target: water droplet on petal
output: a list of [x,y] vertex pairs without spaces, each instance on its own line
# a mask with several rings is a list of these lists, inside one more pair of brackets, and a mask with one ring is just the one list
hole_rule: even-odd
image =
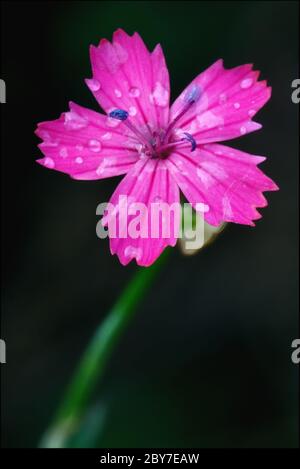
[[240,86],[242,89],[246,89],[250,87],[253,83],[253,79],[251,78],[247,78],[243,80],[242,80],[240,84]]
[[241,108],[240,107],[240,103],[239,102],[235,102],[234,104],[234,108],[237,109]]
[[98,152],[100,151],[102,146],[101,147],[101,143],[97,140],[95,139],[91,139],[90,141],[89,139],[88,145],[89,149],[94,152]]
[[117,98],[121,98],[122,96],[122,92],[120,90],[116,89],[115,88],[114,92]]
[[140,96],[140,90],[136,87],[132,87],[129,91],[129,96],[133,98],[136,98]]
[[44,160],[44,166],[49,167],[47,168],[51,168],[50,169],[55,167],[55,163],[53,159],[49,157],[46,157]]
[[212,111],[207,111],[197,116],[197,120],[200,128],[212,128],[224,124],[224,120],[222,116],[214,114]]
[[77,157],[76,156],[75,161],[77,164],[82,164],[83,162],[83,158],[81,157]]
[[39,137],[44,140],[41,144],[44,147],[57,147],[59,142],[59,140],[58,139],[54,140],[49,133],[50,132],[44,131],[40,131]]
[[86,81],[87,85],[91,91],[95,92],[96,91],[100,90],[101,86],[99,81],[95,79],[87,79]]
[[153,103],[159,106],[164,107],[168,105],[169,101],[169,94],[168,90],[164,88],[162,84],[160,82],[156,82],[156,84],[153,92],[150,96],[149,98],[151,103]]
[[104,158],[101,163],[96,170],[96,173],[100,176],[104,171],[107,164],[107,159]]
[[251,117],[255,115],[256,111],[254,109],[250,109],[248,112],[248,115]]
[[109,140],[113,137],[112,136],[111,132],[108,132],[104,133],[101,137],[102,140]]
[[136,107],[132,106],[130,107],[129,108],[129,115],[133,117],[134,116],[137,114],[137,110]]
[[247,131],[247,130],[245,126],[241,126],[243,127],[240,127],[240,132],[243,136]]
[[71,112],[66,112],[64,116],[64,123],[67,130],[77,130],[85,128],[88,124],[88,122],[83,118],[74,112],[75,111],[69,111]]
[[68,151],[66,147],[64,147],[60,149],[59,154],[62,158],[64,158],[68,157]]

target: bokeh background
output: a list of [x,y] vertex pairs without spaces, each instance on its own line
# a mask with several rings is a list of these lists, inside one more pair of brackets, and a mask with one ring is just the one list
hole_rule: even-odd
[[115,1],[103,2],[3,2],[1,6],[1,77],[7,83],[7,103],[1,105],[2,203],[2,276],[3,298],[1,337],[7,341],[7,365],[1,365],[2,405],[2,447],[36,447],[53,414],[76,364],[92,334],[137,268],[134,264],[124,268],[109,252],[107,240],[99,240],[95,234],[97,204],[108,199],[119,179],[87,182],[74,181],[62,174],[46,170],[34,162],[40,156],[34,131],[38,122],[55,118],[66,109],[69,99],[96,110],[97,105],[83,81],[90,73],[88,48],[120,27],[131,33],[137,30],[152,49],[158,41],[162,44],[170,71],[173,98],[202,70],[222,56],[227,68],[252,61],[273,87],[273,98],[258,116],[264,130],[229,143],[248,152],[269,156],[262,167],[280,186],[280,192],[266,194],[271,205],[263,211],[263,218],[254,229],[236,225],[229,226],[214,244],[193,257],[184,257],[178,249],[174,250],[113,355],[108,369],[94,396],[80,445],[102,447],[294,447],[298,445],[298,369],[291,361],[291,341],[298,336],[298,147],[298,106],[291,101],[291,81],[298,77],[298,2],[264,2]]

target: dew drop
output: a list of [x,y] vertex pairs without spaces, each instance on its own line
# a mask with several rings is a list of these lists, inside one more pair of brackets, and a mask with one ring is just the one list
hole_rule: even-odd
[[44,140],[41,144],[44,147],[57,147],[59,142],[59,140],[55,139],[54,141],[48,131],[40,131],[40,135],[39,133],[40,138]]
[[254,109],[250,109],[248,112],[248,115],[251,117],[255,115],[256,111]]
[[166,90],[160,82],[156,82],[156,84],[153,93],[149,96],[150,102],[155,104],[161,107],[164,107],[168,105],[169,99],[169,94],[168,90]]
[[77,130],[85,128],[88,124],[88,122],[83,118],[77,114],[73,111],[69,111],[71,112],[66,112],[64,116],[64,124],[67,130]]
[[240,103],[239,102],[235,102],[234,104],[234,108],[237,109],[241,108],[240,107]]
[[55,163],[53,159],[49,157],[46,157],[44,160],[44,166],[49,167],[47,168],[51,168],[50,169],[55,167]]
[[240,132],[243,136],[247,131],[247,130],[245,126],[241,126],[243,127],[240,127]]
[[90,139],[92,140],[89,140],[88,145],[89,149],[94,152],[99,152],[101,149],[101,144],[98,140],[94,139]]
[[122,92],[120,90],[116,89],[115,88],[114,92],[117,98],[121,98],[122,96]]
[[242,80],[240,84],[240,86],[242,89],[246,89],[250,87],[253,83],[253,79],[251,78],[247,78],[243,80]]
[[87,79],[86,81],[87,85],[91,91],[99,91],[101,87],[100,82],[98,80],[94,79]]
[[64,147],[60,149],[59,154],[62,158],[64,158],[68,157],[68,151],[66,147]]
[[129,96],[133,98],[136,98],[140,96],[140,91],[137,87],[133,87],[131,88],[130,88],[129,92]]
[[133,117],[134,116],[137,114],[137,110],[136,107],[132,106],[130,106],[129,109],[129,115]]
[[108,132],[104,133],[101,137],[102,140],[109,140],[113,137],[112,136],[111,132]]
[[83,158],[81,157],[77,157],[76,156],[75,161],[77,164],[82,164],[83,162]]
[[96,172],[99,176],[103,174],[104,171],[107,164],[107,159],[104,158],[103,160],[96,170]]

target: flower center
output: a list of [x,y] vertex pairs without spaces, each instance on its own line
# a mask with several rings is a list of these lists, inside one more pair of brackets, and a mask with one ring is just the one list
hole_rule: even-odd
[[187,145],[191,145],[191,151],[195,150],[197,145],[196,141],[190,133],[183,131],[178,140],[174,134],[174,127],[179,120],[198,100],[200,96],[200,90],[197,85],[193,85],[186,93],[184,97],[182,109],[178,112],[175,118],[171,121],[166,129],[162,129],[145,134],[140,130],[128,119],[129,114],[126,110],[116,109],[109,113],[109,117],[119,120],[130,129],[137,139],[139,145],[142,145],[140,153],[154,159],[166,159],[178,146]]

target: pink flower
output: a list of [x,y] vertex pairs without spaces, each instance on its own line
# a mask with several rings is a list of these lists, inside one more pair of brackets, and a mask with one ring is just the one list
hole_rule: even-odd
[[[128,36],[122,29],[114,32],[112,44],[103,38],[98,47],[91,46],[90,52],[93,76],[85,82],[107,115],[100,114],[70,102],[70,111],[62,114],[57,120],[40,123],[36,132],[43,141],[39,146],[45,157],[37,161],[46,167],[69,174],[74,179],[91,180],[126,174],[114,192],[110,202],[118,206],[119,196],[126,196],[131,200],[149,205],[157,200],[170,203],[179,202],[180,190],[194,208],[198,202],[208,207],[203,216],[209,224],[217,226],[226,221],[254,226],[254,221],[262,217],[255,208],[267,206],[267,202],[262,193],[278,189],[275,183],[256,167],[266,158],[252,155],[215,142],[237,138],[262,127],[251,119],[270,98],[271,90],[264,81],[258,81],[259,72],[252,70],[252,65],[248,64],[225,70],[221,59],[216,62],[192,81],[170,107],[169,74],[160,44],[150,53],[139,35]],[[179,222],[172,220],[176,225],[168,238],[150,238],[115,237],[110,239],[111,254],[117,254],[123,266],[135,258],[139,265],[148,266],[154,262],[167,245],[176,245],[177,237],[172,235],[179,229]]]

